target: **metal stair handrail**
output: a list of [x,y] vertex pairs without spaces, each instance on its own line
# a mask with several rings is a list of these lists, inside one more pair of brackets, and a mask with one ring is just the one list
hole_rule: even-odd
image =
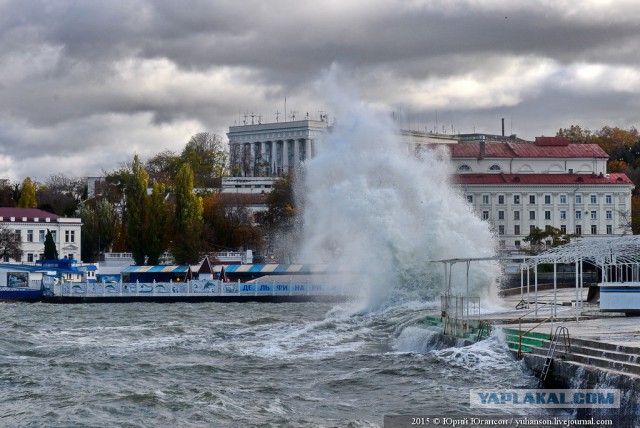
[[568,347],[569,352],[571,352],[571,345],[569,333],[567,326],[558,326],[549,344],[549,348],[547,354],[544,366],[540,375],[540,385],[542,386],[546,380],[552,364],[558,342],[561,336],[564,340],[565,352]]

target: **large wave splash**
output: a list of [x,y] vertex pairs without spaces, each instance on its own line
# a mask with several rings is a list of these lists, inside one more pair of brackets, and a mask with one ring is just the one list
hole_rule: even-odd
[[[388,114],[378,113],[349,94],[349,90],[328,77],[322,92],[330,98],[330,107],[336,118],[331,130],[316,148],[315,157],[307,163],[303,186],[298,189],[304,194],[303,258],[331,264],[334,271],[354,274],[349,281],[353,287],[366,291],[368,298],[364,305],[371,308],[390,298],[396,298],[408,292],[414,297],[432,299],[442,291],[444,271],[443,263],[431,263],[436,260],[467,257],[488,257],[494,255],[495,241],[488,223],[478,219],[459,191],[450,185],[451,167],[444,150],[425,150],[417,157],[411,145],[403,144]],[[485,292],[495,285],[499,272],[495,263],[475,262],[471,264],[469,288],[476,294]],[[466,292],[465,268],[462,264],[453,269],[452,290]]]

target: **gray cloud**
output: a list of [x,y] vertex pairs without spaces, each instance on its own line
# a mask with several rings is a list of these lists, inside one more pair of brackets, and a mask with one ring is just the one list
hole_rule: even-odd
[[131,158],[134,150],[145,158],[165,149],[180,150],[191,134],[204,130],[222,134],[247,113],[261,114],[264,121],[273,121],[287,96],[289,112],[314,115],[326,105],[318,85],[324,71],[336,63],[360,90],[360,96],[367,102],[401,113],[414,128],[433,129],[438,110],[438,128],[499,132],[499,117],[507,117],[513,131],[525,137],[555,133],[556,129],[575,123],[594,129],[607,125],[627,127],[634,124],[640,81],[639,61],[640,37],[634,18],[640,10],[636,2],[621,0],[603,6],[596,2],[550,1],[513,2],[502,0],[448,2],[439,0],[383,2],[364,1],[307,3],[281,0],[268,2],[140,0],[87,2],[9,1],[0,2],[0,130],[0,162],[10,179],[21,180],[26,174],[43,179],[49,174],[64,171],[78,175],[92,175]]

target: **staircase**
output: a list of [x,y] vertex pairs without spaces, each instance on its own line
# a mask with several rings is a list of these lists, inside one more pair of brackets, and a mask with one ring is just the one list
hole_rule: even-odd
[[530,331],[532,332],[523,333],[521,343],[519,337],[521,333],[520,330],[512,328],[503,328],[502,330],[505,337],[505,341],[509,349],[517,353],[519,349],[523,353],[530,353],[537,349],[545,349],[550,339],[550,334]]
[[[569,350],[561,349],[556,350],[555,359],[563,361],[577,366],[591,369],[595,368],[606,371],[608,373],[636,376],[640,377],[640,348],[629,346],[621,346],[592,340],[571,338],[571,352],[566,352]],[[544,347],[532,350],[533,355],[541,357],[546,357],[546,353]]]

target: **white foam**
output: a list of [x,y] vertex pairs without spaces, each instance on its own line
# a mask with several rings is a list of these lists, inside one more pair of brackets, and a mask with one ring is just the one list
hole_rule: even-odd
[[[402,144],[388,115],[375,111],[357,98],[343,81],[338,85],[339,72],[329,72],[322,91],[338,120],[321,145],[316,146],[317,154],[306,166],[305,185],[301,189],[305,197],[303,258],[329,263],[338,271],[362,273],[357,286],[368,290],[368,298],[360,304],[362,309],[374,308],[394,294],[394,288],[419,290],[421,298],[433,298],[442,291],[443,264],[428,262],[448,258],[490,256],[494,254],[495,242],[488,223],[479,219],[466,201],[449,182],[451,167],[441,152],[425,151],[419,158],[410,153],[406,145]],[[470,270],[470,288],[475,294],[488,289],[496,282],[500,271],[494,263],[472,263]],[[454,292],[466,292],[465,268],[454,268],[452,281]]]

